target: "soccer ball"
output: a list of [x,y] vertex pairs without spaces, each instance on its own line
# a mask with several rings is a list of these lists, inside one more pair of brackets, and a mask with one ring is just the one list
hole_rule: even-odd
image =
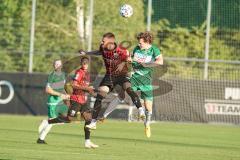
[[133,13],[133,9],[130,5],[126,4],[125,4],[120,7],[120,11],[119,11],[121,16],[125,18],[131,17]]

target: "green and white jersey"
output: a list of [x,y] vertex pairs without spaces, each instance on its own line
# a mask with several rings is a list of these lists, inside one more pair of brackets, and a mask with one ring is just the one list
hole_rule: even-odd
[[133,53],[132,57],[133,61],[132,67],[133,66],[134,73],[136,73],[143,76],[151,76],[153,71],[153,69],[149,67],[144,67],[140,64],[138,63],[153,63],[156,59],[161,54],[159,49],[155,46],[153,45],[148,49],[143,49],[141,50],[139,46],[135,47],[134,51],[133,49]]
[[[54,71],[53,72],[52,71],[48,77],[47,83],[47,87],[51,87],[54,90],[58,92],[64,93],[65,92],[64,89],[64,85],[66,81],[65,73],[63,72],[58,73]],[[47,104],[50,105],[62,105],[63,103],[62,99],[58,96],[50,95],[48,96],[48,100]]]

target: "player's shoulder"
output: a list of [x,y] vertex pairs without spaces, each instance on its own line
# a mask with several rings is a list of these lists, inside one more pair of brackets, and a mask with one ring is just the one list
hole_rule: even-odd
[[76,70],[75,73],[75,74],[73,79],[78,80],[81,76],[82,78],[82,76],[84,73],[82,69],[80,68]]
[[157,45],[153,44],[151,45],[152,49],[157,50],[159,50],[159,47]]
[[54,82],[56,78],[55,77],[55,73],[56,72],[52,71],[48,74],[47,82],[50,83]]
[[75,73],[77,75],[86,75],[87,73],[87,71],[81,68],[80,68],[76,70]]
[[48,76],[49,74],[49,76],[54,74],[55,71],[54,70],[50,72],[49,72]]
[[133,52],[136,52],[137,50],[141,50],[139,46],[140,45],[138,45],[134,47]]
[[80,68],[78,68],[75,72],[75,74],[78,74],[84,72],[84,70]]
[[128,50],[120,45],[119,45],[114,49],[118,52],[123,52]]
[[53,77],[54,75],[54,71],[51,71],[48,75],[48,77]]
[[160,50],[158,46],[154,44],[152,44],[151,49],[155,52],[160,54]]

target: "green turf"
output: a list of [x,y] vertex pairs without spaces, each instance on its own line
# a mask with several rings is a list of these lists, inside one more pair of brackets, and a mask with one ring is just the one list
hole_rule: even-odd
[[116,121],[110,120],[103,124],[99,124],[97,130],[92,132],[92,141],[99,145],[101,148],[88,150],[83,147],[84,140],[83,133],[83,124],[68,124],[53,127],[46,140],[49,145],[40,145],[35,143],[38,136],[37,129],[40,122],[44,117],[22,116],[18,116],[0,115],[0,160],[24,160],[28,159],[49,160],[95,160],[181,160],[240,160],[240,126],[234,126],[215,125],[199,124],[161,123],[152,124],[152,137],[149,139],[144,136],[143,131],[143,124],[139,123],[130,123],[123,121]]

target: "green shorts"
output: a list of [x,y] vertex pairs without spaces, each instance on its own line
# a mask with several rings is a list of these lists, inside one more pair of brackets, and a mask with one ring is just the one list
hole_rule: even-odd
[[144,76],[142,76],[138,74],[133,74],[130,80],[131,82],[132,89],[135,91],[140,91],[141,95],[142,100],[143,99],[146,99],[152,101],[153,101],[153,92],[152,79]]
[[66,115],[67,115],[68,109],[68,108],[63,101],[59,96],[54,96],[50,95],[52,96],[48,96],[47,106],[48,112],[48,117],[51,118],[55,118],[59,116],[59,114]]
[[47,106],[48,112],[48,117],[51,118],[55,118],[59,116],[60,114],[65,115],[67,115],[68,109],[68,107],[67,106],[63,104],[64,105],[49,105]]

